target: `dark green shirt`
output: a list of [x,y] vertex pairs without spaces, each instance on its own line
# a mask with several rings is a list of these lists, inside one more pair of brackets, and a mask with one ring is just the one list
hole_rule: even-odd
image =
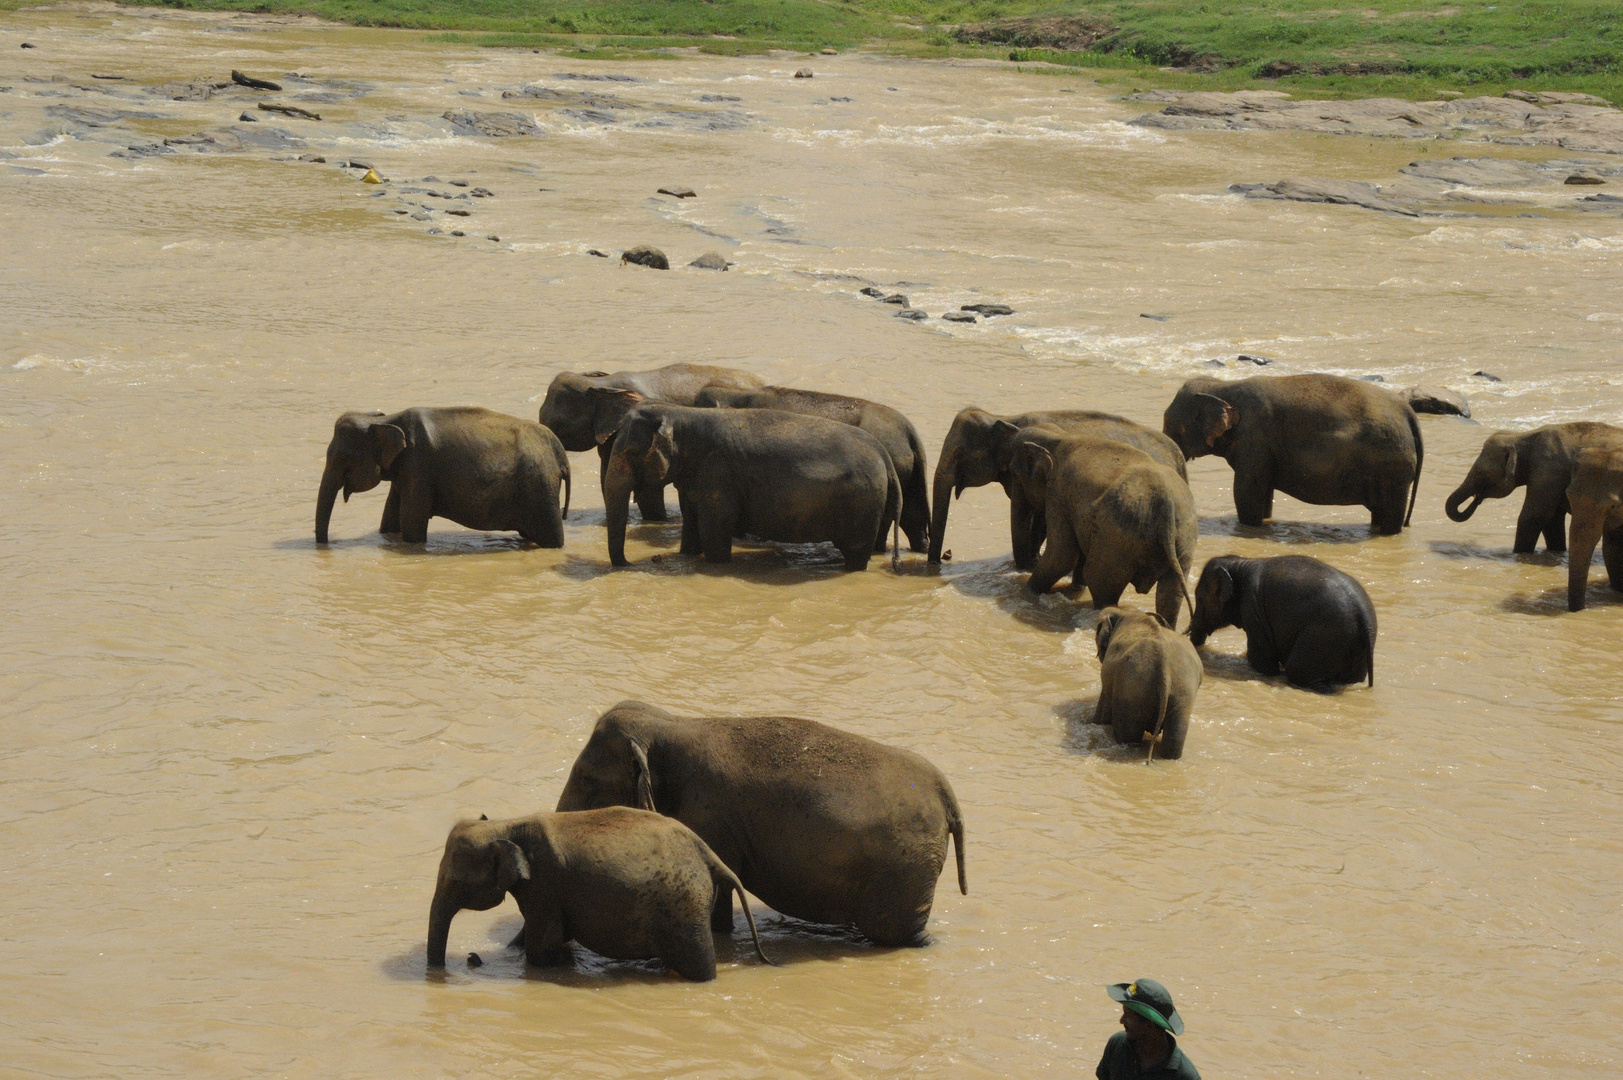
[[1097,1080],[1199,1080],[1198,1070],[1175,1044],[1168,1059],[1160,1065],[1146,1070],[1140,1070],[1137,1053],[1132,1046],[1125,1030],[1115,1034],[1109,1039],[1096,1072]]

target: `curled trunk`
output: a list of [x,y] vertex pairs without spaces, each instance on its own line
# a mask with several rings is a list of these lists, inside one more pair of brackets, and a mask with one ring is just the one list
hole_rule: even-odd
[[939,564],[941,560],[946,526],[956,483],[956,465],[953,457],[944,452],[942,459],[938,463],[934,476],[931,523],[929,530],[928,563]]
[[632,470],[621,455],[614,455],[609,459],[603,480],[603,485],[610,560],[613,566],[620,567],[629,565],[624,553],[625,535],[628,521],[630,500],[635,483],[635,477]]
[[328,537],[330,518],[337,496],[343,484],[342,472],[329,466],[323,473],[318,498],[315,525],[315,539],[318,544],[328,544]]
[[444,967],[445,957],[450,925],[458,909],[454,902],[447,900],[437,893],[432,904],[427,942],[427,962],[430,967]]
[[[1484,496],[1471,490],[1468,484],[1463,484],[1448,497],[1445,507],[1445,511],[1451,520],[1457,522],[1462,522],[1469,519],[1483,500]],[[1471,502],[1462,509],[1460,504],[1467,498],[1471,498]]]

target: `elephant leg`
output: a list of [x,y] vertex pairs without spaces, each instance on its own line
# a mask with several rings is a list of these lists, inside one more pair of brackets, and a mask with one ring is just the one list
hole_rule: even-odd
[[523,936],[527,963],[538,966],[555,966],[568,961],[568,953],[563,947],[570,938],[564,926],[561,911],[552,909],[538,913],[527,913]]
[[1271,677],[1280,674],[1280,661],[1271,643],[1265,636],[1247,628],[1247,659],[1250,666],[1260,674]]
[[[1514,553],[1533,553],[1542,532],[1548,540],[1548,529],[1553,524],[1552,519],[1559,520],[1563,517],[1564,492],[1547,493],[1530,482],[1526,498],[1518,517],[1513,549]],[[1552,546],[1549,550],[1561,550]]]
[[668,967],[690,981],[707,982],[716,978],[715,946],[711,931],[701,926],[696,934],[690,931],[675,930],[667,936],[660,946],[660,957]]
[[1080,551],[1069,521],[1057,521],[1044,550],[1038,558],[1027,585],[1039,595],[1049,592],[1059,579],[1074,568],[1080,556]]
[[523,508],[524,523],[519,531],[523,537],[538,546],[546,548],[560,548],[564,546],[563,523],[559,489],[548,485],[544,481],[533,484],[526,497],[526,504]]
[[645,485],[638,485],[635,491],[635,500],[643,522],[666,522],[668,518],[663,495],[664,483],[650,483]]
[[680,512],[682,516],[680,554],[686,556],[696,556],[704,553],[700,532],[700,516],[694,511],[692,501],[679,491],[678,495]]
[[1274,490],[1270,473],[1265,470],[1236,466],[1233,485],[1233,494],[1238,519],[1243,526],[1260,527],[1273,513]]
[[1388,483],[1378,485],[1370,506],[1372,530],[1381,535],[1398,535],[1402,530],[1410,484],[1406,482],[1400,486]]
[[733,904],[733,894],[731,890],[723,891],[718,889],[716,898],[711,913],[710,926],[713,932],[730,932],[734,929],[735,920]]
[[866,898],[854,921],[859,931],[875,943],[889,947],[925,947],[932,942],[926,929],[933,895],[933,880],[931,890],[923,895],[923,904],[910,904],[901,899],[912,893],[906,881],[892,881],[885,885],[883,896]]
[[717,497],[705,501],[697,529],[706,562],[721,564],[730,562],[732,557],[732,541],[739,521],[736,508]]
[[1605,533],[1602,542],[1603,559],[1608,573],[1610,589],[1617,592],[1623,592],[1623,527],[1619,527]]
[[1092,720],[1096,724],[1113,726],[1114,701],[1115,695],[1114,678],[1112,672],[1102,672],[1100,694]]
[[[873,552],[865,543],[854,546],[841,547],[840,549],[845,562],[845,568],[848,572],[865,571],[869,564]],[[880,554],[886,549],[882,544],[879,549]]]
[[1567,549],[1566,526],[1566,511],[1559,511],[1547,522],[1542,530],[1546,549],[1549,553],[1564,553]]
[[1033,524],[1037,516],[1034,509],[1021,497],[1013,496],[1010,503],[1010,519],[1011,547],[1015,569],[1020,570],[1030,570],[1035,566],[1040,542],[1032,543]]
[[400,485],[391,482],[389,494],[386,499],[379,531],[386,535],[398,534],[400,530]]
[[1569,611],[1580,611],[1585,609],[1589,567],[1601,535],[1600,522],[1582,519],[1576,513],[1572,520],[1569,541],[1568,561],[1569,567],[1568,600]]
[[403,542],[415,544],[426,542],[427,526],[432,513],[433,498],[431,485],[427,480],[414,477],[405,477],[396,480],[391,490],[391,497],[399,491],[399,532]]

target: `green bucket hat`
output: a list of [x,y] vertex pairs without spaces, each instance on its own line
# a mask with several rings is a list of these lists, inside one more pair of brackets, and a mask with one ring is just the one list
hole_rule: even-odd
[[1184,1023],[1175,1008],[1170,994],[1161,983],[1148,979],[1140,979],[1135,982],[1108,985],[1106,989],[1111,998],[1121,1003],[1127,1008],[1176,1035],[1184,1033]]

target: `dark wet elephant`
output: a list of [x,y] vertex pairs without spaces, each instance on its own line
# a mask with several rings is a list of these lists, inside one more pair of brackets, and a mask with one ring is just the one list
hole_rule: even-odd
[[1499,431],[1489,436],[1464,480],[1449,496],[1444,507],[1449,518],[1458,523],[1469,519],[1484,499],[1509,497],[1520,486],[1528,488],[1517,522],[1513,552],[1532,553],[1542,533],[1548,551],[1559,552],[1567,549],[1566,516],[1569,512],[1567,492],[1578,453],[1585,448],[1623,449],[1623,429],[1599,422],[1576,422],[1546,426],[1523,433]]
[[1010,484],[1007,470],[1014,437],[1021,428],[1038,425],[1120,442],[1144,452],[1186,478],[1184,458],[1173,439],[1121,417],[1092,411],[1041,411],[1002,417],[972,406],[958,413],[945,439],[934,475],[929,563],[940,563],[950,504],[964,489],[999,482],[1010,497],[1011,544],[1016,569],[1031,570],[1047,532],[1041,506],[1027,503]]
[[1203,677],[1203,664],[1194,646],[1186,636],[1176,633],[1159,615],[1112,607],[1102,611],[1096,627],[1096,647],[1101,666],[1101,692],[1094,722],[1109,725],[1117,742],[1134,745],[1149,744],[1146,761],[1157,755],[1173,760],[1182,757],[1194,700]]
[[1566,496],[1571,511],[1568,606],[1571,612],[1585,608],[1589,569],[1597,543],[1601,545],[1612,591],[1623,592],[1623,449],[1605,449],[1590,447],[1579,452]]
[[[646,399],[691,406],[702,388],[711,385],[748,389],[763,386],[764,380],[747,372],[725,367],[680,363],[642,372],[618,372],[560,373],[552,380],[539,411],[539,421],[554,431],[569,452],[599,451],[603,471],[607,466],[607,444],[626,413]],[[644,521],[666,521],[662,486],[637,491],[637,505]]]
[[576,813],[556,813],[496,821],[461,821],[450,831],[440,865],[427,938],[427,963],[443,968],[450,924],[460,910],[489,910],[512,894],[526,920],[520,939],[530,964],[549,965],[565,961],[564,944],[573,940],[604,956],[621,960],[659,959],[688,979],[705,982],[715,977],[715,948],[710,924],[712,912],[738,892],[760,957],[766,963],[741,882],[702,840],[679,821],[637,809],[620,807]]
[[[919,755],[808,720],[787,717],[683,718],[638,701],[623,701],[601,716],[573,768],[558,804],[559,811],[611,805],[635,805],[673,816],[697,832],[755,896],[784,914],[811,922],[855,926],[869,939],[892,946],[928,944],[926,927],[950,837],[956,849],[959,888],[966,894],[962,817],[950,784],[936,768]],[[731,927],[731,899],[715,908],[715,928]]]
[[629,412],[613,439],[604,484],[610,558],[614,566],[626,566],[624,546],[631,491],[669,482],[677,488],[682,514],[681,554],[702,555],[711,563],[729,562],[733,538],[748,535],[764,540],[793,543],[831,542],[843,553],[847,570],[864,570],[902,508],[901,487],[891,458],[873,436],[858,428],[817,417],[763,409],[703,409],[648,402]]
[[1271,516],[1275,489],[1311,505],[1365,505],[1372,513],[1372,528],[1382,535],[1396,535],[1409,522],[1425,454],[1418,419],[1405,400],[1370,383],[1321,373],[1276,377],[1260,376],[1228,383],[1205,376],[1187,381],[1164,412],[1163,429],[1190,459],[1213,453],[1225,459],[1234,470],[1234,500],[1240,524],[1258,527]]
[[568,510],[570,475],[567,453],[557,437],[543,425],[477,407],[411,408],[392,415],[376,412],[347,412],[336,421],[319,490],[315,526],[316,542],[326,544],[331,513],[340,490],[346,502],[352,493],[369,490],[385,480],[392,481],[379,530],[415,544],[425,541],[430,517],[443,517],[474,530],[513,531],[541,547],[563,547],[563,520]]
[[1047,542],[1027,583],[1037,594],[1047,593],[1062,576],[1071,575],[1073,587],[1086,583],[1094,608],[1114,606],[1129,584],[1141,593],[1156,587],[1156,612],[1175,629],[1180,606],[1189,597],[1186,580],[1198,535],[1198,522],[1189,486],[1175,471],[1133,447],[1115,441],[1070,434],[1049,426],[1023,427],[1014,441],[1009,469],[1010,485],[1029,505],[1042,506],[1047,525]]
[[1316,559],[1298,555],[1252,559],[1227,554],[1207,561],[1196,587],[1196,610],[1189,629],[1192,643],[1200,647],[1216,629],[1236,625],[1246,632],[1248,662],[1255,671],[1272,677],[1282,670],[1291,684],[1322,692],[1337,686],[1366,680],[1373,687],[1373,652],[1378,632],[1374,607],[1363,587],[1352,577]]
[[930,519],[924,447],[913,425],[899,410],[857,397],[774,386],[753,390],[709,386],[699,394],[695,404],[700,407],[767,408],[823,417],[860,428],[875,436],[891,456],[902,485],[903,507],[900,526],[914,552],[927,551]]

